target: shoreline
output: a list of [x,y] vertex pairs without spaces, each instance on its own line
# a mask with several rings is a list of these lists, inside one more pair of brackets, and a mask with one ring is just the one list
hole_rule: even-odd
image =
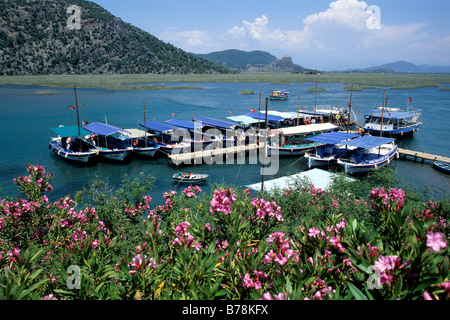
[[[172,86],[150,85],[154,83],[271,83],[275,84],[282,83],[316,82],[321,83],[341,83],[346,86],[355,85],[361,90],[371,89],[375,87],[384,87],[392,89],[411,89],[431,87],[440,88],[445,84],[450,84],[450,74],[375,74],[353,73],[324,73],[317,75],[282,73],[241,73],[237,74],[191,74],[187,75],[161,74],[102,74],[80,75],[37,75],[15,76],[0,76],[0,85],[36,85],[44,87],[68,87],[117,89],[140,90],[167,90],[190,89],[203,89],[198,86],[185,85],[181,86]],[[132,86],[128,84],[146,84],[143,86]]]

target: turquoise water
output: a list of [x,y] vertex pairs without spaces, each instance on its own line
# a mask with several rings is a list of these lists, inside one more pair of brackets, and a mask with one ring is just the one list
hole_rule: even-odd
[[[171,178],[176,169],[169,166],[166,158],[144,159],[135,158],[125,163],[100,162],[89,166],[69,163],[51,153],[48,148],[50,127],[76,124],[76,114],[69,106],[75,104],[73,89],[10,85],[0,87],[0,124],[2,139],[0,170],[2,197],[19,195],[11,180],[21,174],[26,174],[27,163],[44,165],[47,171],[56,173],[53,181],[54,191],[48,196],[53,200],[81,189],[97,176],[107,180],[111,186],[118,185],[126,173],[133,178],[142,172],[152,174],[156,179],[151,195],[156,205],[162,202],[162,192],[172,189],[181,191],[185,186],[174,183]],[[261,107],[265,107],[264,97],[268,96],[272,90],[287,89],[292,93],[287,101],[269,101],[269,109],[280,111],[297,111],[299,84],[277,85],[266,83],[198,83],[205,90],[179,90],[145,91],[94,89],[77,89],[82,119],[90,122],[99,121],[126,128],[139,128],[139,121],[143,121],[143,103],[145,99],[147,120],[164,121],[172,118],[173,112],[177,119],[191,120],[191,116],[207,116],[226,120],[227,116],[245,114],[259,107],[259,93],[261,89],[263,99]],[[423,124],[413,137],[398,141],[400,147],[442,155],[450,155],[450,134],[448,120],[450,113],[450,91],[439,91],[435,87],[409,90],[387,90],[388,107],[406,107],[409,96],[413,98],[412,105],[423,110]],[[428,164],[410,161],[396,160],[390,165],[411,185],[419,188],[428,186],[437,197],[446,196],[450,193],[450,177],[435,170]],[[190,171],[210,174],[210,179],[201,187],[207,192],[213,183],[245,185],[261,181],[260,166],[250,164],[248,159],[245,164],[205,165],[190,167]],[[363,123],[363,113],[379,105],[382,98],[382,90],[366,90],[353,93],[352,106],[359,123]],[[343,90],[343,84],[319,84],[327,91],[317,94],[317,105],[346,107],[350,99],[350,92]],[[270,179],[307,170],[306,159],[281,159],[278,174],[264,178]],[[300,102],[301,109],[306,106],[312,109],[315,103],[315,94],[306,92],[316,83],[303,83]],[[36,96],[38,90],[58,91],[58,95]],[[250,89],[256,92],[252,95],[239,95],[241,89]]]

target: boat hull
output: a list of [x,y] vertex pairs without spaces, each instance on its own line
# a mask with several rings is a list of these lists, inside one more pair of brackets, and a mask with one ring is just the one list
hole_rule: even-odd
[[57,141],[51,140],[49,146],[50,150],[58,156],[64,159],[71,161],[86,163],[91,162],[98,154],[97,150],[93,150],[82,152],[75,152],[71,150],[63,148]]
[[103,148],[99,150],[99,152],[100,156],[104,158],[104,159],[116,161],[122,161],[126,160],[131,153],[133,149],[124,149],[112,150]]
[[306,144],[304,145],[291,145],[293,146],[286,145],[281,147],[268,145],[268,154],[270,155],[274,153],[279,155],[280,156],[292,156],[303,155],[315,147],[319,147],[325,144],[320,145],[316,144]]
[[206,181],[209,176],[210,175],[204,174],[197,174],[185,175],[179,176],[178,174],[174,174],[172,178],[173,178],[173,180],[179,183],[190,183],[190,184],[194,183],[198,183]]
[[135,148],[133,149],[133,153],[138,156],[145,157],[154,157],[158,149],[159,148],[153,147],[146,148],[144,147],[142,148]]
[[415,126],[407,128],[399,129],[393,130],[395,129],[389,130],[390,129],[380,131],[380,130],[372,128],[366,127],[365,126],[364,130],[371,135],[378,136],[380,136],[380,132],[383,137],[391,137],[396,138],[407,137],[411,136],[417,131],[418,131],[420,125],[415,125]]
[[433,163],[433,168],[435,168],[437,170],[446,174],[450,174],[450,165],[449,163],[439,162],[441,161],[436,161],[434,162]]
[[346,174],[348,173],[352,174],[359,173],[364,173],[373,171],[386,166],[390,164],[394,157],[398,157],[398,147],[396,146],[387,154],[380,157],[376,159],[364,161],[365,162],[354,163],[349,161],[345,161],[341,159],[337,159],[337,164],[341,165],[344,169]]

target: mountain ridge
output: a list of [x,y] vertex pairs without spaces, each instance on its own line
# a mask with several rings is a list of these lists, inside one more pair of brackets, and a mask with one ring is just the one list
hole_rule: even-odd
[[[201,73],[230,73],[227,69],[160,40],[154,36],[120,19],[93,2],[81,0],[61,0],[55,1],[37,0],[0,1],[0,75],[69,74],[121,74],[140,73],[159,74],[168,73],[178,74]],[[80,29],[68,29],[70,15],[66,10],[72,5],[79,6],[81,13]]]

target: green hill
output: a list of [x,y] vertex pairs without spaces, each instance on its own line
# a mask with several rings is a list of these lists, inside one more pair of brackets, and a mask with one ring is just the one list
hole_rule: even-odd
[[[40,0],[0,1],[0,75],[69,74],[122,74],[139,73],[162,74],[217,73],[228,73],[229,70],[200,57],[188,53],[172,45],[161,41],[152,35],[114,16],[100,6],[91,2],[82,0],[60,0],[56,1]],[[68,20],[73,13],[66,13],[70,5],[77,5],[81,10],[80,29],[68,28]]]
[[229,49],[231,50],[226,50],[217,52],[213,52],[208,54],[196,54],[199,56],[230,69],[236,69],[241,71],[249,67],[255,67],[260,68],[264,67],[268,65],[278,58],[269,53],[264,51],[258,51],[258,50],[249,52],[233,49]]

